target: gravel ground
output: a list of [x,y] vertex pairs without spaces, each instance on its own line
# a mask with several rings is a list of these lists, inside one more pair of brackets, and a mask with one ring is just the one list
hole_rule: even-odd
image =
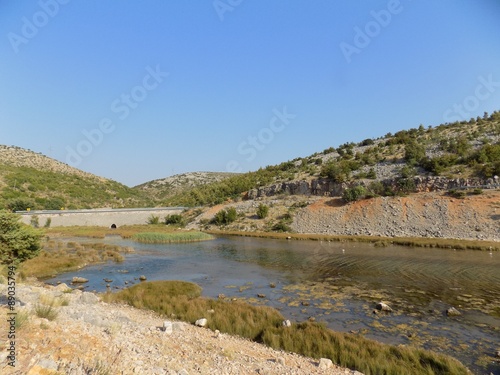
[[[16,309],[29,313],[29,319],[16,333],[17,364],[14,368],[7,365],[7,346],[0,353],[0,373],[5,374],[126,374],[340,374],[361,374],[354,371],[333,366],[324,369],[317,360],[275,350],[253,342],[180,322],[173,322],[171,333],[160,330],[165,320],[154,313],[120,305],[112,305],[99,301],[95,294],[75,290],[70,294],[61,292],[67,288],[63,283],[57,287],[17,284],[17,299],[23,306]],[[65,300],[67,305],[57,306],[58,316],[52,321],[36,317],[33,311],[36,305],[51,300],[60,301]],[[0,327],[1,343],[7,345],[6,305],[0,308],[3,323]],[[0,285],[1,296],[6,296],[6,285]]]

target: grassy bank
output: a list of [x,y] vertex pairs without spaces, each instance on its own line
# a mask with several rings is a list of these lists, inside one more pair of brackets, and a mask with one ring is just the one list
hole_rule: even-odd
[[79,269],[89,264],[103,263],[108,261],[123,262],[123,253],[128,253],[133,252],[132,248],[114,245],[98,243],[82,244],[74,242],[65,242],[50,240],[43,243],[43,249],[38,256],[22,263],[19,269],[19,273],[22,278],[28,277],[45,278],[51,277],[59,273],[66,272]]
[[124,302],[137,308],[150,309],[169,317],[173,317],[191,323],[202,317],[207,318],[208,328],[254,340],[278,349],[294,352],[315,358],[329,358],[338,365],[361,371],[366,375],[383,374],[387,375],[414,374],[468,374],[467,369],[459,362],[451,357],[408,346],[393,346],[366,339],[358,335],[334,332],[317,323],[306,323],[294,324],[290,327],[282,327],[283,317],[278,311],[268,307],[253,306],[237,301],[227,302],[223,300],[214,300],[201,297],[201,288],[195,284],[178,281],[157,281],[143,283],[113,294],[107,293],[102,298],[108,302]]
[[216,231],[212,230],[205,232],[215,235],[220,235],[251,237],[277,239],[301,240],[322,241],[347,242],[358,242],[371,243],[377,246],[383,246],[394,245],[416,247],[439,248],[465,250],[491,250],[500,251],[500,242],[488,241],[480,241],[457,239],[438,238],[400,237],[362,236],[329,235],[315,234],[284,233],[268,232],[225,231]]
[[133,235],[132,238],[134,240],[141,243],[158,244],[168,243],[191,242],[201,241],[214,239],[215,237],[209,234],[201,232],[193,231],[187,232],[173,232],[169,233],[153,232],[138,233]]

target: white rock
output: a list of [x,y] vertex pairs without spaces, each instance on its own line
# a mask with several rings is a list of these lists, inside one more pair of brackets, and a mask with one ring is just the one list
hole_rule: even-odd
[[172,334],[173,330],[173,326],[172,322],[168,321],[164,321],[163,325],[163,329],[162,330],[167,334]]
[[195,322],[195,325],[201,327],[205,327],[207,323],[207,319],[203,318],[199,319]]
[[391,312],[393,311],[391,307],[385,303],[383,302],[381,302],[376,305],[376,309],[381,310],[379,311]]
[[290,320],[284,320],[282,323],[283,326],[286,327],[291,327],[291,323]]
[[185,331],[185,324],[181,322],[175,322],[172,324],[173,330],[174,331]]
[[333,367],[333,363],[330,359],[322,358],[321,358],[318,365],[319,368],[325,370],[330,368]]

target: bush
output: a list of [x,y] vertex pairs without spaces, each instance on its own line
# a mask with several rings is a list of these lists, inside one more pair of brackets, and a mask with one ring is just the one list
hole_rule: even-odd
[[386,188],[382,182],[378,181],[372,181],[368,186],[368,191],[371,196],[380,196],[385,194],[386,190]]
[[280,232],[291,232],[292,230],[290,226],[283,221],[279,221],[281,222],[276,223],[272,228],[273,231]]
[[51,222],[51,218],[47,218],[45,224],[44,223],[44,228],[50,228]]
[[10,213],[4,211],[0,211],[0,263],[5,264],[18,263],[34,257],[40,252],[41,248],[40,242],[42,235],[42,233],[31,227],[20,222],[20,216]]
[[267,217],[269,212],[269,208],[268,206],[263,204],[259,204],[259,206],[257,210],[257,216],[261,219],[263,219]]
[[237,217],[237,213],[235,208],[233,207],[229,207],[231,208],[224,209],[217,212],[214,218],[214,222],[218,225],[226,225],[231,223],[235,221]]
[[366,189],[363,186],[359,185],[352,188],[349,188],[344,191],[342,197],[345,202],[351,202],[359,200],[365,197],[366,193],[367,193]]
[[183,216],[179,214],[173,214],[166,217],[165,218],[165,224],[168,225],[185,226],[185,222]]
[[416,191],[416,186],[414,180],[410,178],[403,178],[398,180],[397,186],[398,188],[398,192],[404,194],[408,194]]
[[154,225],[159,224],[159,216],[156,216],[151,214],[148,218],[147,220],[147,224]]
[[35,206],[35,202],[33,200],[24,198],[16,198],[18,199],[13,199],[8,201],[6,204],[6,208],[11,211],[13,212],[18,211],[25,211],[29,208],[33,208]]

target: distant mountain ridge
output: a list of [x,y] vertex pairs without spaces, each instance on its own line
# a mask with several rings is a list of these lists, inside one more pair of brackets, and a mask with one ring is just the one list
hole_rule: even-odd
[[223,172],[190,172],[186,173],[180,174],[164,178],[153,180],[133,187],[140,190],[157,199],[164,199],[182,192],[182,191],[202,185],[218,182],[235,175],[237,173]]

